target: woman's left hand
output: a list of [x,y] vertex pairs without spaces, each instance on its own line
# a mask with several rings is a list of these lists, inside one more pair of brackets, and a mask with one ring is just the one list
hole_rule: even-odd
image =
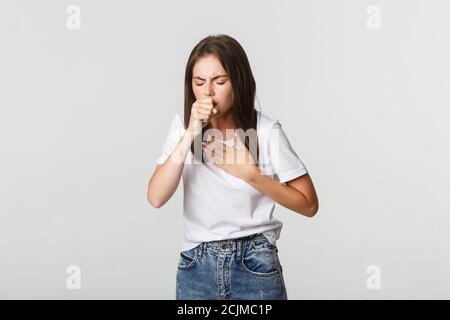
[[216,141],[213,136],[211,141],[202,142],[202,148],[206,157],[206,162],[211,163],[220,168],[221,168],[233,176],[240,178],[248,182],[256,175],[261,173],[253,157],[244,144],[235,133],[234,138],[235,146],[231,147],[222,142]]

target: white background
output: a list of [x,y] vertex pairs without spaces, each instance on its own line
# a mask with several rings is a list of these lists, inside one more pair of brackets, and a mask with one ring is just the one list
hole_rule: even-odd
[[[309,170],[321,203],[318,214],[310,219],[277,205],[275,216],[285,223],[278,243],[289,299],[381,299],[450,298],[449,216],[450,164],[449,90],[450,86],[450,1],[329,1],[91,1],[0,1],[0,298],[115,299],[174,299],[176,267],[181,243],[182,183],[168,204],[156,210],[146,200],[147,185],[174,113],[182,110],[184,71],[189,52],[206,35],[225,33],[237,39],[247,52],[257,84],[257,93],[262,112],[280,121],[293,146]],[[81,8],[81,30],[67,29],[67,6],[74,4]],[[81,267],[81,290],[69,290],[66,285],[68,265]],[[366,286],[369,265],[379,265],[381,272],[381,290],[371,290]],[[368,6],[377,5],[381,11],[381,30],[367,28]]]

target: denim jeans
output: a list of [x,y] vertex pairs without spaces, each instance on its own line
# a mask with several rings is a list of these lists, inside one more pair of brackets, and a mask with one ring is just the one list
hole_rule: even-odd
[[239,300],[243,299],[250,300],[287,300],[287,294],[283,276],[283,271],[279,260],[277,247],[271,243],[263,234],[259,233],[247,237],[208,242],[204,242],[193,248],[180,253],[176,277],[176,300],[214,300],[218,299]]

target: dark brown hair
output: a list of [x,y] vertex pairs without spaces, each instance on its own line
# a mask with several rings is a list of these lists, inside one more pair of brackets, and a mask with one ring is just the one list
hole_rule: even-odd
[[[257,112],[254,105],[256,90],[256,85],[246,53],[240,44],[233,38],[227,35],[221,34],[219,35],[210,35],[200,41],[193,49],[188,59],[185,72],[184,101],[184,125],[186,129],[189,124],[192,106],[196,99],[192,87],[193,68],[198,59],[207,55],[211,54],[215,55],[222,65],[228,75],[231,82],[232,90],[232,113],[237,129],[241,129],[245,132],[252,127],[256,133],[257,127]],[[191,151],[194,155],[194,146],[201,149],[201,141],[205,130],[210,129],[211,122],[202,129],[202,133],[198,135],[191,145]],[[249,142],[246,138],[244,143],[251,153],[256,162],[259,163],[259,144],[255,136],[256,150],[256,155],[252,153],[253,148],[249,148]],[[202,158],[198,160],[204,162]]]

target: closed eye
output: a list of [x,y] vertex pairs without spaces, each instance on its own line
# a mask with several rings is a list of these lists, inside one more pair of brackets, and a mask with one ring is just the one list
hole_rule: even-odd
[[[216,84],[221,85],[225,84],[226,82],[227,81],[223,82],[216,82]],[[205,83],[196,83],[195,85],[199,87],[203,85]]]

